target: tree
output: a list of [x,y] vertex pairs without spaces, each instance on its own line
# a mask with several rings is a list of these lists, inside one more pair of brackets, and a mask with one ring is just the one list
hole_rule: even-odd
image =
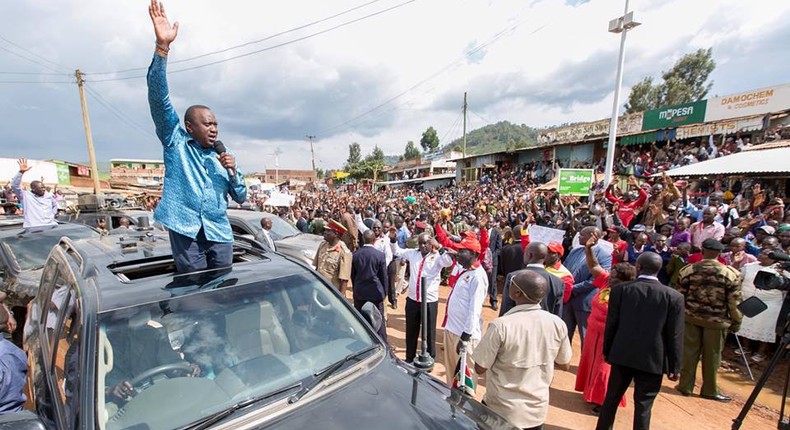
[[626,113],[642,112],[656,108],[659,106],[659,99],[658,86],[653,84],[653,77],[645,77],[642,81],[631,88],[631,93],[629,94],[628,101],[625,105]]
[[407,160],[414,159],[420,156],[420,152],[419,150],[415,145],[413,141],[408,141],[406,145],[404,154],[403,155],[404,160]]
[[361,159],[361,149],[358,143],[354,142],[349,145],[349,155],[345,166],[353,166],[359,163]]
[[425,152],[432,152],[439,148],[440,142],[436,131],[431,125],[422,135],[420,142],[421,146]]
[[698,50],[685,55],[678,60],[670,70],[662,72],[663,82],[654,84],[652,78],[648,77],[633,87],[626,104],[626,112],[630,113],[654,109],[661,107],[687,103],[704,99],[714,83],[708,81],[710,75],[716,67],[712,54],[712,48]]

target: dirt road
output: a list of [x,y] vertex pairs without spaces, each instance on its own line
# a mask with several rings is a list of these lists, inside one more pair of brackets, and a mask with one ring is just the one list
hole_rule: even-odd
[[[696,397],[684,397],[674,390],[674,383],[665,379],[662,390],[654,404],[652,415],[652,428],[658,430],[683,428],[696,430],[713,429],[731,429],[733,418],[737,416],[750,392],[752,383],[740,375],[732,374],[720,375],[721,391],[734,397],[734,402],[724,404]],[[557,371],[551,388],[550,407],[545,429],[590,429],[595,427],[597,417],[591,414],[591,406],[585,403],[580,394],[574,391],[575,375],[580,355],[578,337],[575,336],[573,345],[574,353],[570,372]],[[779,395],[771,390],[757,400],[759,406],[749,414],[743,424],[742,429],[765,429],[776,428],[777,413],[763,404],[767,403],[773,407],[773,403],[778,404]],[[387,321],[389,341],[398,357],[405,358],[405,326],[404,311],[406,294],[399,296],[399,308],[394,310],[387,307]],[[616,427],[622,429],[631,428],[633,416],[632,392],[629,388],[628,397],[628,407],[618,409]],[[437,362],[433,375],[444,382],[445,369],[442,363],[443,351],[441,328],[437,328]],[[443,320],[445,303],[449,288],[441,287],[438,324]],[[485,325],[498,315],[486,305],[483,311]],[[485,390],[485,378],[480,378],[475,396],[481,400]]]

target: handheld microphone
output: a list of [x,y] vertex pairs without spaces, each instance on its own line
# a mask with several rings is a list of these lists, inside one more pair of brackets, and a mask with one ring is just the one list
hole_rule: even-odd
[[[224,144],[220,140],[216,140],[213,146],[213,147],[215,151],[218,155],[221,155],[227,152],[227,151]],[[235,172],[235,170],[231,168],[226,168],[227,172],[229,176],[232,180],[236,177]]]

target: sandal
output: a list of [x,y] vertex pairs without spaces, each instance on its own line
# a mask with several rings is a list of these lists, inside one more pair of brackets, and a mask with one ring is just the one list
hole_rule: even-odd
[[767,358],[764,354],[760,353],[757,353],[751,357],[751,361],[755,363],[759,363],[763,361]]

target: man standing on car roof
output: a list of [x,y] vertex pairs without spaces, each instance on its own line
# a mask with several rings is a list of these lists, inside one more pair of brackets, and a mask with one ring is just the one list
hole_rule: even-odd
[[154,220],[168,228],[176,268],[179,273],[230,266],[232,262],[232,231],[226,214],[228,194],[238,204],[245,202],[247,190],[241,173],[237,168],[234,157],[224,150],[224,145],[217,145],[218,127],[216,117],[208,107],[200,105],[189,106],[184,116],[184,129],[180,126],[178,117],[171,103],[166,75],[167,58],[171,44],[176,38],[178,31],[178,23],[170,24],[162,4],[152,0],[149,11],[156,37],[156,50],[147,74],[149,104],[157,135],[162,143],[164,151],[165,173],[163,195],[154,213]]
[[21,186],[22,176],[31,169],[25,158],[18,159],[19,171],[12,179],[11,184],[11,189],[18,198],[23,207],[24,211],[23,228],[53,225],[57,224],[55,217],[57,214],[57,203],[52,193],[46,191],[44,185],[41,181],[35,180],[30,183],[30,191],[22,190]]

